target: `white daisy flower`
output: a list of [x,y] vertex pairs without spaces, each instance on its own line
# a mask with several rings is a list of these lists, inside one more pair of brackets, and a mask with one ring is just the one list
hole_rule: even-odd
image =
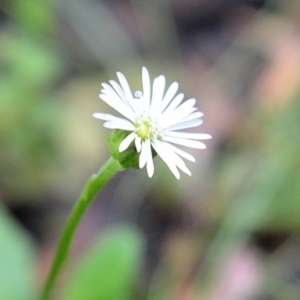
[[117,74],[120,84],[115,81],[111,80],[109,84],[103,83],[101,92],[99,97],[123,116],[123,118],[103,113],[93,113],[94,117],[105,121],[104,127],[112,129],[117,129],[128,131],[128,134],[120,144],[119,149],[120,152],[125,151],[133,141],[136,149],[139,154],[139,167],[143,168],[146,164],[148,176],[152,178],[154,171],[152,148],[158,154],[167,165],[177,179],[181,178],[180,177],[179,169],[189,175],[192,175],[182,158],[194,162],[196,158],[174,145],[186,146],[191,148],[206,149],[205,144],[198,140],[204,140],[212,138],[209,134],[199,133],[189,133],[178,131],[180,130],[197,126],[203,123],[202,119],[203,113],[199,111],[194,106],[197,100],[193,99],[189,99],[183,102],[184,95],[180,93],[176,95],[178,88],[178,82],[173,82],[165,92],[165,76],[161,75],[155,78],[151,87],[149,74],[147,69],[143,66],[142,73],[142,78],[143,92],[138,91],[133,95],[126,79],[122,73],[118,72]]

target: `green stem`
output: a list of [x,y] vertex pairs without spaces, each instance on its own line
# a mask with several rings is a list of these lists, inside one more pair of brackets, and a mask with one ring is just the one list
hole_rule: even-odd
[[91,176],[84,187],[80,196],[76,204],[71,212],[60,239],[54,259],[49,273],[41,295],[40,300],[47,300],[50,294],[59,273],[63,265],[67,258],[69,250],[74,234],[79,222],[87,208],[95,196],[99,191],[113,176],[117,171],[123,170],[123,168],[117,160],[110,158],[102,167],[98,173]]

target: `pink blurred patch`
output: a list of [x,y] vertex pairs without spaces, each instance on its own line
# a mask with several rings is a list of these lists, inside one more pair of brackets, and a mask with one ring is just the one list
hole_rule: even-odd
[[221,275],[220,281],[209,300],[233,300],[250,299],[257,294],[260,288],[261,284],[263,280],[263,270],[260,257],[256,251],[250,248],[246,249],[242,249],[232,254],[225,266],[224,270]]

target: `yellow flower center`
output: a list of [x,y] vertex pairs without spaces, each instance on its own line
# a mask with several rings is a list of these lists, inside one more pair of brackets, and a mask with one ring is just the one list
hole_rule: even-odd
[[144,120],[144,121],[138,123],[137,126],[136,134],[144,140],[147,139],[151,130],[150,126],[151,126],[150,122],[148,120]]
[[160,134],[159,133],[159,129],[157,125],[155,120],[154,120],[149,116],[143,116],[137,120],[135,124],[136,128],[136,133],[144,142],[147,138],[148,139],[151,141],[152,141],[159,138]]

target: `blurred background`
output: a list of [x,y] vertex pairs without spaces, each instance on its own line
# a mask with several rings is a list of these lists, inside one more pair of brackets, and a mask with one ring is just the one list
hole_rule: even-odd
[[[108,130],[103,129],[102,122],[92,117],[92,113],[111,110],[98,97],[101,83],[116,78],[116,72],[121,71],[127,78],[133,91],[141,88],[141,68],[146,65],[152,78],[161,74],[166,76],[168,85],[177,80],[186,97],[196,97],[198,109],[204,112],[204,124],[195,130],[214,136],[207,143],[207,150],[190,150],[198,162],[189,165],[193,177],[184,176],[178,182],[161,160],[155,159],[155,176],[149,180],[145,170],[127,170],[119,174],[100,192],[82,220],[73,244],[71,258],[57,284],[53,299],[76,299],[64,294],[77,263],[99,239],[100,246],[114,237],[115,247],[109,248],[102,262],[102,275],[89,280],[100,282],[112,277],[121,295],[80,299],[215,300],[300,300],[300,86],[300,2],[296,0],[277,1],[273,0],[152,0],[3,0],[0,5],[0,283],[0,299],[33,299],[45,280],[59,236],[67,217],[88,177],[97,171],[109,156],[107,142]],[[124,277],[112,264],[124,252],[130,273],[124,263]],[[129,282],[122,284],[128,276]]]

